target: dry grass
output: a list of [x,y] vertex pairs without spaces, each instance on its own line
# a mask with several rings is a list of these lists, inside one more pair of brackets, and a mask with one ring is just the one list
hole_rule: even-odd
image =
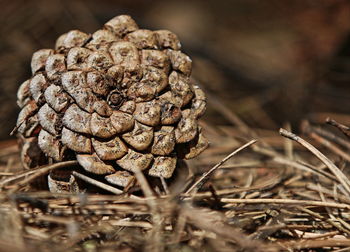
[[[173,181],[162,181],[158,187],[152,188],[142,172],[136,174],[142,191],[129,194],[83,175],[77,171],[73,173],[77,178],[100,188],[100,194],[53,194],[47,191],[38,191],[33,188],[33,182],[53,169],[77,165],[75,161],[69,161],[25,171],[21,170],[15,142],[2,142],[0,155],[2,163],[0,172],[1,202],[0,214],[1,222],[0,242],[2,249],[14,251],[43,250],[65,251],[70,250],[107,251],[111,250],[134,251],[314,251],[321,247],[324,251],[345,251],[350,248],[350,227],[348,223],[350,218],[350,182],[348,178],[346,159],[342,154],[348,151],[348,140],[325,126],[316,127],[308,123],[303,138],[285,130],[280,131],[281,137],[271,131],[258,132],[248,126],[216,99],[212,97],[219,112],[232,122],[232,126],[219,127],[206,122],[203,126],[212,144],[199,158],[189,163],[191,172],[187,178],[179,177]],[[333,120],[333,126],[342,127]],[[329,144],[338,147],[329,149]]]

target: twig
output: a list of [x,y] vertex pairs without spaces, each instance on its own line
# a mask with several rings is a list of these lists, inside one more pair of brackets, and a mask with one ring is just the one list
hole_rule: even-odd
[[319,175],[321,175],[333,181],[337,181],[336,177],[322,170],[317,169],[314,167],[309,165],[303,164],[300,163],[296,161],[292,161],[282,157],[280,157],[279,156],[274,158],[271,160],[277,163],[288,165],[291,167],[316,174]]
[[[66,161],[53,164],[44,166],[34,169],[16,174],[1,181],[0,182],[0,188],[4,186],[4,185],[13,181],[21,178],[26,176],[29,176],[30,177],[26,178],[29,179],[33,176],[30,176],[28,175],[30,175],[34,173],[33,177],[36,173],[39,173],[38,177],[46,173],[51,170],[73,166],[78,165],[78,162],[75,160],[72,161]],[[35,176],[34,180],[36,178]]]
[[168,186],[164,178],[162,177],[160,177],[161,182],[164,190],[165,194],[169,194]]
[[283,199],[239,199],[223,198],[222,197],[221,202],[225,203],[238,204],[282,204],[299,205],[316,206],[327,207],[343,209],[347,209],[350,210],[350,206],[349,204],[339,203],[328,202],[316,201],[303,200]]
[[344,248],[338,249],[331,251],[334,252],[349,252],[350,251],[350,247],[346,247]]
[[163,245],[162,238],[159,234],[163,228],[164,224],[164,218],[163,218],[160,210],[155,199],[154,194],[148,182],[144,175],[140,169],[135,169],[134,174],[138,182],[139,183],[144,194],[147,198],[147,203],[149,206],[151,210],[152,220],[154,226],[150,235],[150,239],[147,241],[145,250],[148,251],[154,251],[156,252],[165,250],[163,249]]
[[[125,193],[123,191],[109,185],[108,185],[96,180],[82,174],[75,171],[74,172],[73,170],[72,175],[84,181],[100,188],[113,193],[116,194],[121,194]],[[132,195],[129,196],[132,198],[139,198],[139,197]]]
[[123,220],[112,220],[106,221],[106,223],[111,225],[114,226],[132,227],[141,227],[147,229],[151,229],[152,227],[152,226],[149,222],[143,221],[131,221],[125,220],[121,219]]
[[[239,245],[245,251],[265,251],[264,244],[260,241],[251,239],[247,236],[242,233],[240,229],[234,227],[226,224],[225,222],[221,222],[223,218],[222,217],[219,212],[214,211],[205,209],[201,209],[185,206],[182,207],[182,212],[187,219],[196,226],[202,229],[211,231],[217,234],[218,239],[225,239],[233,241]],[[220,221],[222,225],[217,225]]]
[[318,239],[322,238],[331,237],[339,234],[339,231],[331,231],[329,232],[321,234],[309,233],[300,232],[302,233],[302,237],[305,239]]
[[327,195],[332,197],[336,200],[338,200],[345,203],[350,204],[350,200],[349,198],[342,195],[334,195],[336,194],[332,191],[324,188],[318,188],[318,186],[313,184],[307,184],[306,187],[308,189],[317,192],[321,192]]
[[265,149],[260,147],[256,145],[252,146],[253,151],[257,152],[257,153],[271,157],[274,162],[281,164],[287,165],[301,170],[310,172],[318,175],[322,175],[332,180],[337,181],[339,181],[333,175],[326,172],[322,170],[316,169],[310,165],[309,164],[305,164],[291,160],[285,157],[270,151],[270,150]]
[[11,194],[15,192],[20,188],[25,185],[37,178],[43,175],[52,170],[62,168],[73,166],[77,165],[79,163],[75,160],[73,161],[67,161],[58,163],[38,168],[40,169],[35,170],[35,173],[23,180],[17,183],[12,189],[8,191],[8,194]]
[[341,171],[337,166],[335,166],[333,162],[332,162],[312,145],[296,135],[284,129],[280,129],[280,131],[279,131],[281,135],[297,142],[303,146],[311,152],[324,163],[337,178],[339,181],[344,187],[344,188],[348,194],[347,196],[350,196],[350,183],[348,179]]
[[350,155],[349,155],[344,151],[343,151],[338,147],[329,141],[324,138],[320,136],[316,133],[314,132],[310,132],[309,134],[311,138],[318,142],[327,148],[331,151],[340,156],[347,161],[350,162]]
[[306,134],[310,132],[314,132],[319,135],[342,146],[348,149],[350,149],[350,143],[344,139],[338,136],[327,130],[320,127],[317,127],[311,126],[309,122],[307,121],[303,121],[301,127],[303,132],[307,133]]
[[315,248],[334,247],[346,247],[350,246],[350,240],[346,239],[342,240],[334,238],[329,238],[331,239],[323,240],[316,240],[304,239],[285,242],[283,242],[279,243],[289,249],[299,249],[297,250],[308,248]]
[[330,118],[327,118],[326,121],[326,123],[335,127],[339,129],[343,134],[349,138],[350,138],[350,128],[342,124],[341,124],[334,120]]
[[140,185],[143,192],[147,198],[152,198],[154,195],[151,188],[146,179],[144,175],[141,170],[137,169],[136,168],[134,174],[137,180]]
[[[279,175],[276,175],[276,176],[270,179],[264,181],[260,183],[249,187],[233,188],[227,188],[219,190],[216,190],[216,195],[220,196],[245,192],[247,192],[259,190],[259,191],[266,190],[273,187],[277,185],[280,181]],[[191,195],[192,198],[197,199],[213,196],[211,192],[198,192],[196,193]],[[183,196],[187,196],[184,193]]]
[[192,185],[185,193],[186,194],[188,194],[195,189],[200,189],[210,177],[212,174],[214,172],[223,164],[232,157],[242,150],[257,142],[257,141],[258,140],[254,139],[234,151],[227,156],[216,165],[208,171],[203,174],[201,178]]

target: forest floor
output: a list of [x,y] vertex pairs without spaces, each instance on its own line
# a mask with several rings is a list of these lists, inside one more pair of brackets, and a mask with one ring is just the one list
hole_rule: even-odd
[[207,122],[201,123],[211,143],[210,147],[196,159],[188,162],[189,171],[180,171],[172,181],[163,181],[162,186],[152,188],[143,173],[136,174],[142,191],[132,194],[124,193],[117,195],[105,190],[104,185],[92,183],[92,187],[99,187],[100,193],[54,194],[46,190],[37,190],[34,182],[47,175],[48,171],[71,164],[49,165],[30,170],[23,170],[20,163],[18,147],[15,141],[5,141],[0,144],[1,165],[0,170],[0,217],[1,221],[0,242],[2,251],[65,251],[69,250],[100,251],[194,251],[320,251],[348,251],[350,247],[350,197],[350,184],[349,175],[345,168],[350,159],[349,128],[329,118],[323,123],[303,121],[301,136],[293,135],[288,124],[279,132],[250,128],[214,96],[209,96],[209,102],[233,125],[215,126]]

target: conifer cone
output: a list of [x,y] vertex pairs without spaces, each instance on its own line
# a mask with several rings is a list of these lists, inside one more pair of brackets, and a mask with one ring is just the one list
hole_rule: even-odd
[[43,49],[34,53],[31,61],[32,77],[21,85],[18,91],[18,104],[21,108],[15,128],[22,144],[22,162],[27,169],[50,162],[57,162],[76,159],[85,170],[93,174],[103,175],[108,182],[116,186],[124,187],[134,180],[133,173],[138,168],[149,176],[171,178],[179,160],[193,158],[201,153],[208,145],[198,125],[198,119],[205,113],[206,99],[204,92],[190,79],[192,63],[191,58],[182,52],[180,42],[175,34],[166,30],[153,31],[140,28],[130,16],[122,15],[114,18],[106,23],[103,28],[90,35],[75,29],[57,38],[55,49]]

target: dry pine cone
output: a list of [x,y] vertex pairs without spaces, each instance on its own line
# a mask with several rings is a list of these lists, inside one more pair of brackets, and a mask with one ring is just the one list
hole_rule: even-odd
[[58,38],[55,49],[42,49],[33,54],[31,65],[33,76],[22,84],[18,91],[18,104],[21,108],[18,118],[16,129],[22,144],[22,161],[27,168],[51,162],[76,159],[85,170],[94,174],[103,175],[109,183],[125,188],[133,178],[132,173],[138,168],[150,176],[170,178],[179,160],[192,158],[196,156],[208,146],[208,142],[203,136],[197,122],[206,109],[206,99],[204,93],[198,86],[192,85],[190,78],[192,61],[188,56],[180,51],[181,46],[176,34],[166,30],[151,31],[139,28],[131,16],[123,15],[114,18],[105,24],[103,28],[90,35],[77,30],[72,30]]

